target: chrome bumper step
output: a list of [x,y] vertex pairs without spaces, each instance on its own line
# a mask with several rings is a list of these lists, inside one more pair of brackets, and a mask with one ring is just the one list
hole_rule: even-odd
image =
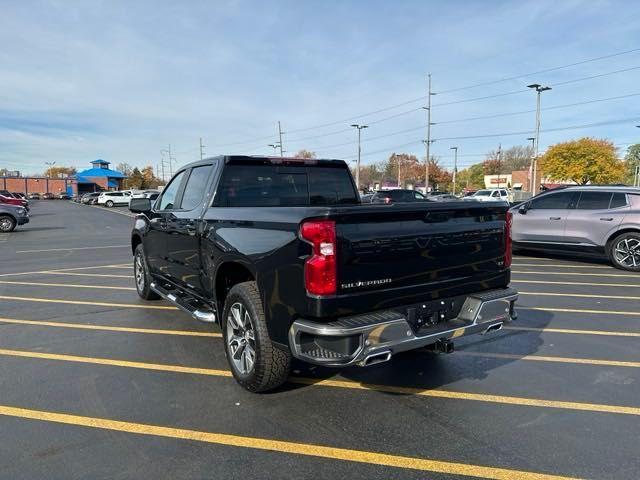
[[[504,288],[468,295],[456,317],[448,321],[414,331],[406,316],[391,310],[342,318],[326,324],[305,319],[296,320],[292,325],[289,332],[289,342],[293,356],[308,362],[326,366],[369,365],[372,358],[382,358],[386,361],[395,353],[424,347],[438,342],[478,333],[486,333],[499,330],[505,322],[510,322],[516,318],[514,303],[518,297],[518,292],[510,288]],[[332,345],[341,347],[344,351],[337,351],[331,348]],[[345,347],[351,350],[345,352]]]

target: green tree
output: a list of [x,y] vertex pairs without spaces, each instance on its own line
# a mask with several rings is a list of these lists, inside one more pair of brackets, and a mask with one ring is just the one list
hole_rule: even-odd
[[597,183],[604,184],[618,182],[624,177],[625,169],[624,163],[617,157],[616,148],[611,141],[586,137],[577,140],[561,143],[551,146],[541,158],[540,167],[545,176],[555,180],[571,180],[578,184]]
[[635,144],[628,147],[627,152],[625,156],[626,168],[625,182],[629,184],[634,184],[634,179],[635,175],[636,167],[640,166],[640,144]]
[[484,179],[484,167],[483,163],[479,163],[470,166],[458,172],[457,181],[460,187],[477,190],[485,188]]

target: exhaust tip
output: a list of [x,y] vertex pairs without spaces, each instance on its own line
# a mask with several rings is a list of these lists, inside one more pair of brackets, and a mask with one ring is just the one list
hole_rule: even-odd
[[370,355],[365,358],[362,363],[363,366],[370,366],[372,365],[386,362],[390,360],[392,355],[391,351],[382,352]]
[[482,332],[483,335],[488,333],[498,331],[502,329],[503,325],[503,323],[499,323],[490,326]]

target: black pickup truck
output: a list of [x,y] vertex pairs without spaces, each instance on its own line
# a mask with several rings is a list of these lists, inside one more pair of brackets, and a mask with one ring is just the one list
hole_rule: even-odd
[[424,202],[361,205],[348,165],[344,161],[236,156],[223,156],[192,163],[178,171],[152,206],[150,199],[132,199],[130,209],[137,214],[131,238],[137,291],[143,299],[167,299],[199,320],[220,323],[227,358],[235,379],[248,390],[256,392],[272,389],[286,381],[292,357],[314,364],[332,366],[366,366],[390,360],[394,353],[428,346],[438,352],[452,352],[454,337],[497,330],[515,317],[514,304],[518,293],[509,287],[511,256],[510,216],[507,203],[454,202]]

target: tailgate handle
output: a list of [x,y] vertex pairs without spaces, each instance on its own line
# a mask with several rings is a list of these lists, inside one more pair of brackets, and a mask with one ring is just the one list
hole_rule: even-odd
[[600,218],[601,221],[613,221],[613,217],[607,217],[605,218]]
[[561,220],[561,217],[551,217],[548,219],[553,220]]

